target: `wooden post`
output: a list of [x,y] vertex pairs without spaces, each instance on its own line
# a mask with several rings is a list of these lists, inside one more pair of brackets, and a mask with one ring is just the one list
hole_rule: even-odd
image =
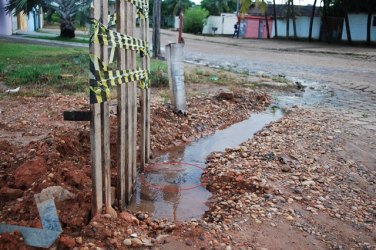
[[[141,171],[149,161],[150,155],[150,100],[150,89],[145,89],[141,91],[141,98],[140,102],[141,110],[141,143],[140,147],[141,155]],[[147,42],[149,34],[149,24],[148,19],[140,19],[140,27],[141,39]],[[142,66],[149,71],[150,67],[150,62],[148,57],[144,57],[142,61]]]
[[[120,210],[125,210],[126,202],[126,142],[127,144],[126,137],[126,89],[127,85],[125,83],[117,86],[118,117],[117,150],[118,159],[117,182],[117,197],[119,205]],[[125,2],[126,1],[118,0],[116,1],[117,19],[117,30],[121,33],[125,33],[126,29]],[[118,49],[117,59],[118,69],[126,69],[126,57],[125,50],[121,49]]]
[[[103,195],[105,206],[105,212],[116,218],[117,214],[116,211],[112,208],[111,193],[111,167],[110,144],[110,133],[109,110],[109,104],[110,100],[106,100],[108,101],[101,103],[101,122],[102,144],[102,163],[103,185]],[[104,0],[102,3],[102,21],[105,26],[108,26],[108,1]],[[102,59],[105,64],[108,64],[108,46],[102,46],[101,51],[102,49]]]
[[[133,173],[132,161],[133,155],[133,150],[132,141],[133,133],[132,129],[133,125],[132,118],[132,97],[133,99],[132,92],[133,94],[132,87],[132,83],[123,83],[126,84],[126,126],[126,148],[125,153],[126,165],[125,174],[126,178],[126,182],[125,186],[126,188],[125,195],[126,203],[129,204],[132,195],[133,177],[132,173]],[[132,11],[133,6],[130,2],[126,2],[125,6],[126,26],[125,34],[129,34],[131,32],[131,28],[132,24],[135,20],[130,19]],[[132,65],[131,60],[132,62],[131,51],[127,50],[126,53],[126,69],[130,69]]]
[[179,15],[179,32],[178,39],[178,43],[183,43],[183,39],[182,35],[183,29],[183,17],[184,19],[183,11],[181,11]]
[[[92,174],[92,193],[93,191],[92,200],[92,216],[94,216],[102,211],[103,204],[102,177],[102,152],[101,119],[101,109],[100,104],[96,103],[90,105],[91,114],[90,127],[91,154]],[[101,15],[101,0],[94,0],[94,7],[92,17],[96,19],[100,19]],[[94,44],[90,44],[90,53],[93,53],[101,57],[100,51],[101,53],[100,45]]]
[[[132,120],[130,121],[133,121],[132,126],[132,187],[132,194],[135,187],[135,183],[137,179],[137,82],[133,82],[129,84],[131,84],[132,92],[131,106],[132,116]],[[130,5],[132,6],[131,11],[131,17],[130,17],[133,22],[131,22],[131,25],[130,36],[135,37],[136,37],[136,9],[134,5]],[[136,68],[136,58],[137,54],[136,51],[131,51],[131,60],[130,64],[132,69]]]

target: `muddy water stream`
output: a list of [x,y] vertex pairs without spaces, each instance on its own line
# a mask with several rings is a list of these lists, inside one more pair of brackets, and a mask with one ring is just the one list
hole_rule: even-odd
[[265,125],[282,117],[284,113],[279,109],[274,109],[270,108],[263,112],[252,114],[250,118],[239,123],[233,125],[210,136],[205,137],[183,147],[178,147],[173,151],[160,156],[146,168],[144,173],[140,177],[132,203],[129,208],[134,211],[146,211],[154,215],[155,218],[166,218],[180,221],[192,218],[200,218],[207,209],[207,202],[211,195],[209,191],[202,187],[200,182],[201,176],[205,167],[205,160],[210,153],[218,151],[224,151],[224,149],[234,147],[252,137],[254,133],[262,129]]
[[[208,201],[211,196],[210,192],[201,186],[201,175],[205,167],[205,162],[208,155],[213,152],[224,151],[225,148],[232,148],[251,138],[256,132],[260,130],[266,125],[277,120],[283,116],[281,109],[274,107],[286,107],[295,105],[312,107],[325,104],[333,107],[337,106],[336,97],[330,88],[318,83],[301,81],[301,83],[306,86],[305,91],[296,91],[292,93],[278,94],[274,96],[276,103],[274,104],[264,112],[252,114],[249,119],[233,125],[210,136],[205,137],[183,147],[178,147],[174,150],[158,157],[146,168],[144,173],[140,175],[134,196],[129,209],[133,211],[144,211],[153,214],[154,218],[167,218],[171,220],[183,221],[192,218],[200,218],[208,208]],[[290,79],[294,81],[298,79]]]

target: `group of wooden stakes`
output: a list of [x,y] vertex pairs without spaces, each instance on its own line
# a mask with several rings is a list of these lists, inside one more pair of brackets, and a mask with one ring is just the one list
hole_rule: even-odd
[[[117,152],[110,152],[110,126],[109,115],[110,99],[100,103],[90,103],[90,130],[91,152],[92,176],[92,216],[104,212],[116,217],[116,213],[112,206],[115,202],[120,210],[124,210],[130,202],[137,177],[138,170],[137,165],[142,169],[148,161],[150,156],[150,88],[137,89],[138,83],[136,81],[116,85],[117,99]],[[138,15],[139,10],[137,4],[148,4],[148,0],[117,0],[115,9],[116,17],[116,31],[123,34],[148,42],[149,23],[147,13],[143,17]],[[136,68],[137,51],[117,48],[116,53],[117,69],[122,70]],[[109,16],[109,9],[108,0],[94,0],[91,17],[101,22],[104,26],[108,26]],[[90,52],[107,64],[109,59],[108,46],[90,43]],[[116,200],[111,200],[111,154],[116,154],[117,162]],[[140,63],[144,69],[150,70],[150,56],[143,56]],[[136,16],[139,16],[139,32],[136,32]],[[138,102],[141,110],[139,123],[137,122]],[[136,126],[140,126],[139,135]],[[137,164],[137,158],[142,162]],[[139,150],[136,149],[139,144]]]

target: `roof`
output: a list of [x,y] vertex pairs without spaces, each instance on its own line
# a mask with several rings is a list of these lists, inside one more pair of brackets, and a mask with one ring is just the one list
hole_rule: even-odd
[[[312,8],[314,6],[310,5],[305,6],[299,5],[294,5],[295,16],[311,16]],[[277,4],[275,5],[276,9],[276,16],[279,17],[285,17],[287,12],[287,5],[283,4]],[[264,15],[261,10],[254,5],[256,4],[252,4],[248,11],[248,15],[255,16],[262,16]],[[269,15],[273,15],[273,4],[268,4],[267,13]],[[316,6],[315,11],[315,16],[320,16],[320,13],[322,8],[318,6]]]

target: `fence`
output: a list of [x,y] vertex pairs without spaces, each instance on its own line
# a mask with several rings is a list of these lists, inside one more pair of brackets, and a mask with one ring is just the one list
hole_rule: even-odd
[[[125,210],[126,204],[130,202],[137,175],[137,101],[137,86],[140,90],[141,127],[140,132],[140,150],[141,168],[147,163],[150,155],[150,89],[149,72],[150,66],[148,46],[148,0],[116,0],[116,13],[108,13],[108,0],[94,0],[94,6],[91,13],[92,23],[90,50],[91,59],[90,64],[90,109],[91,113],[90,126],[93,196],[92,215],[102,212],[104,206],[106,213],[115,214],[112,207],[111,194],[111,164],[109,107],[112,94],[117,93],[117,152],[116,201],[121,210]],[[116,51],[117,69],[111,69],[108,65],[112,63],[114,57],[109,55],[109,47],[112,52]],[[136,39],[136,16],[140,17],[140,37]],[[141,67],[137,67],[136,57],[139,52],[141,59]]]

